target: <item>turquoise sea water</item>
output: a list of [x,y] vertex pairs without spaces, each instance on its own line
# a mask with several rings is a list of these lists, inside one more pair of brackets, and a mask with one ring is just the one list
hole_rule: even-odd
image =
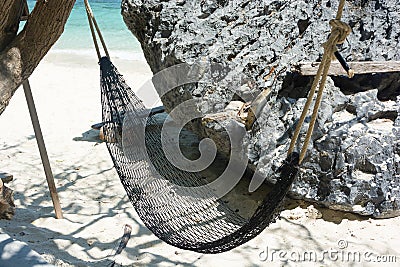
[[[131,59],[142,58],[140,45],[136,39],[126,26],[122,19],[120,6],[121,0],[92,0],[89,1],[98,24],[101,30],[110,53],[111,58],[114,56],[124,58]],[[95,53],[84,5],[83,0],[77,0],[66,25],[64,32],[52,49],[72,52],[77,53]],[[32,10],[35,4],[36,0],[28,0],[29,9]]]

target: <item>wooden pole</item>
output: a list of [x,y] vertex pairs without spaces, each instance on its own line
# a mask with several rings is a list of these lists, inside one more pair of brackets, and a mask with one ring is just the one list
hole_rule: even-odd
[[[354,72],[356,74],[382,73],[393,72],[400,72],[400,61],[386,61],[388,62],[382,61],[383,62],[375,61],[366,61],[362,62],[348,62],[348,64]],[[305,76],[312,76],[316,75],[320,62],[301,62],[294,66],[292,70],[293,71]],[[345,71],[338,61],[333,61],[329,70],[329,75],[347,75]]]
[[28,107],[36,138],[41,158],[45,173],[50,193],[54,208],[56,217],[58,219],[62,219],[63,216],[53,176],[45,145],[37,114],[32,94],[30,86],[28,79],[23,82],[23,87]]

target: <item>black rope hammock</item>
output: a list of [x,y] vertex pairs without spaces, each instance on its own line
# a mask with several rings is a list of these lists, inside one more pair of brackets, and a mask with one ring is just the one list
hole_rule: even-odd
[[[209,187],[199,173],[186,171],[177,167],[169,161],[168,157],[163,150],[162,130],[163,124],[152,116],[141,101],[126,83],[122,76],[111,62],[103,40],[87,0],[85,1],[91,30],[99,59],[101,78],[101,93],[103,130],[107,146],[117,172],[129,198],[136,211],[147,228],[159,238],[167,243],[179,248],[204,253],[218,253],[230,250],[248,241],[258,235],[272,222],[276,219],[281,209],[281,205],[298,172],[298,167],[305,153],[305,148],[301,155],[293,151],[293,143],[287,157],[278,171],[280,175],[270,192],[266,195],[250,218],[242,217],[217,196],[213,194],[213,188]],[[341,0],[336,22],[333,26],[333,33],[328,41],[325,64],[321,67],[320,75],[324,71],[320,88],[321,95],[331,57],[335,51],[335,47],[340,34],[347,31],[337,31],[339,26],[346,29],[339,20],[345,1]],[[107,56],[101,58],[94,30],[96,29]],[[189,195],[185,189],[194,188]],[[130,146],[130,153],[126,153],[126,146]],[[318,110],[318,102],[313,109]],[[314,88],[318,85],[316,80]],[[313,114],[313,120],[317,115]],[[145,145],[136,145],[141,143]]]
[[[204,180],[198,173],[181,170],[169,162],[162,149],[161,138],[162,125],[153,117],[142,118],[146,110],[142,102],[125,82],[122,76],[106,56],[100,59],[103,128],[107,146],[117,172],[130,200],[146,227],[150,230],[159,238],[167,243],[180,248],[203,253],[217,253],[226,251],[236,247],[250,240],[264,230],[277,216],[280,210],[280,205],[291,185],[297,173],[298,154],[294,153],[286,160],[281,168],[280,178],[266,196],[250,219],[243,218],[223,201],[216,197],[210,196],[211,188],[204,187]],[[138,147],[133,155],[125,156],[121,131],[128,126],[123,126],[125,116],[130,116],[134,124],[146,123],[146,129],[144,134],[145,148]],[[202,187],[197,191],[197,196],[187,196],[174,189],[174,185],[183,185],[187,187]],[[132,138],[140,138],[138,132]],[[162,179],[154,179],[155,175]]]

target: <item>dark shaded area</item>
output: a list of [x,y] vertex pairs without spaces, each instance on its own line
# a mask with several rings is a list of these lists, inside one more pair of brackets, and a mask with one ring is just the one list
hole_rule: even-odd
[[[395,72],[391,73],[387,73],[365,74],[355,75],[352,79],[345,76],[330,76],[334,82],[335,86],[339,88],[345,95],[349,95],[374,89],[378,89],[378,99],[381,101],[386,101],[391,100],[396,101],[396,97],[400,95],[400,72]],[[280,96],[293,98],[296,99],[306,97],[311,87],[314,77],[315,76],[303,76],[297,73],[292,72],[288,72],[283,80],[282,89],[278,91]]]
[[378,89],[378,100],[383,101],[391,100],[396,101],[396,97],[400,95],[400,72],[395,72],[393,73],[384,73],[368,74],[356,75],[351,79],[346,77],[334,76],[332,78],[336,86],[340,88],[343,93],[347,95],[365,91],[373,89]]
[[299,29],[299,33],[300,35],[304,33],[307,29],[308,27],[311,23],[308,18],[304,20],[300,19],[297,23],[297,25]]

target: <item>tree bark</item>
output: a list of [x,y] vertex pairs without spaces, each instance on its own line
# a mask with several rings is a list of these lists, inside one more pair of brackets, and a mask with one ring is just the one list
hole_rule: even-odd
[[0,180],[0,219],[4,219],[11,220],[15,213],[15,207],[13,195],[13,190],[12,190],[3,184],[3,180],[1,178]]
[[0,18],[0,51],[2,51],[15,37],[17,33],[19,25],[19,15],[21,10],[22,0],[4,0],[0,9],[2,10]]
[[14,93],[24,80],[28,78],[45,55],[62,34],[66,22],[76,0],[38,0],[32,12],[29,17],[23,30],[16,36],[16,30],[18,30],[21,0],[4,0],[0,15],[0,116],[5,109]]

